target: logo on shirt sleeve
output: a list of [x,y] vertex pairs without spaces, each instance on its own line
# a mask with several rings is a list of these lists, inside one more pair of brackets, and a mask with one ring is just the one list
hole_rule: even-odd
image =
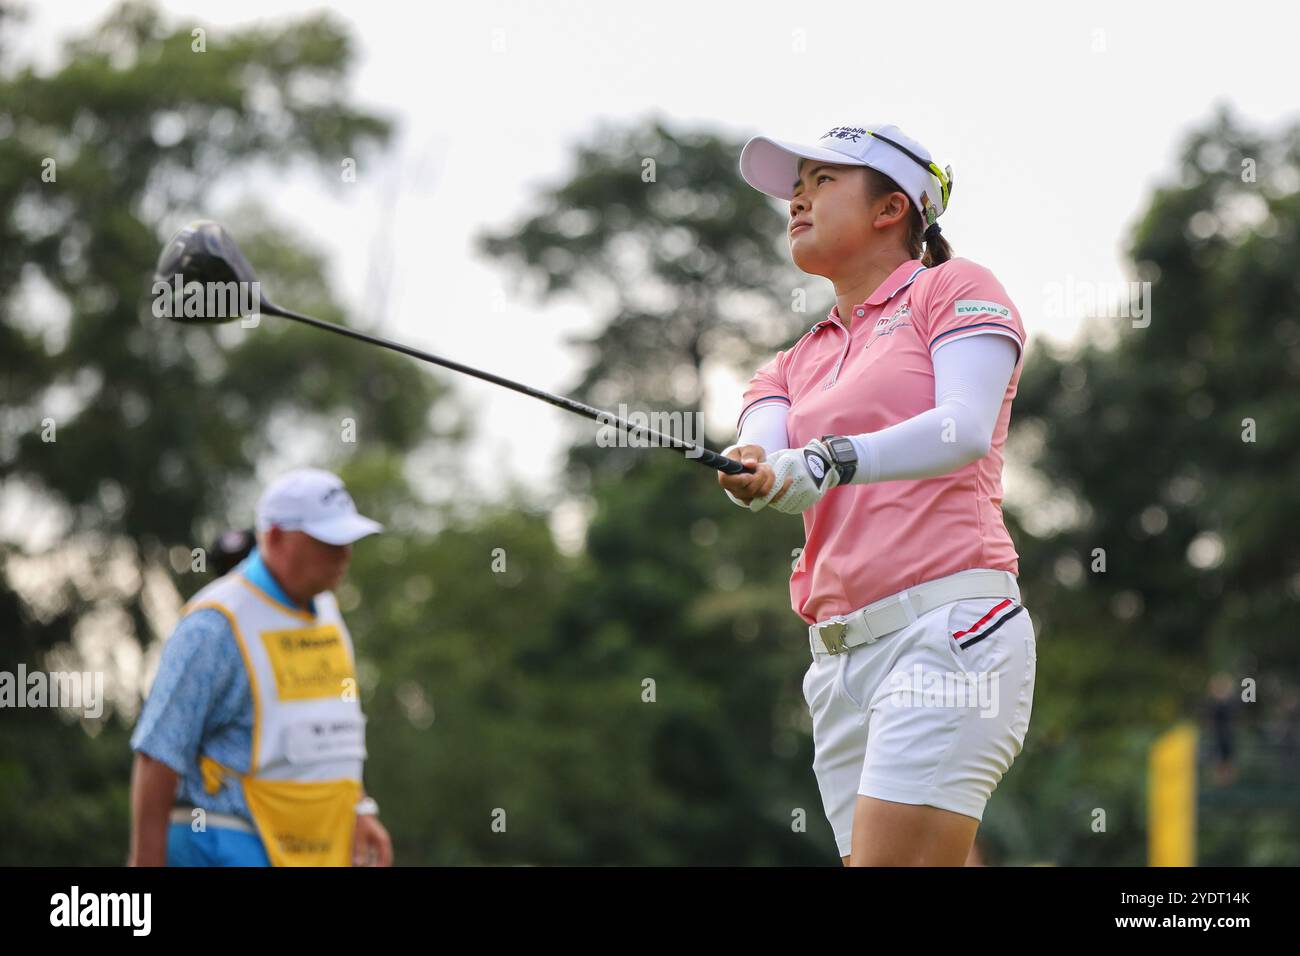
[[963,299],[956,302],[955,307],[955,314],[959,317],[967,317],[976,315],[991,314],[1007,319],[1011,319],[1011,313],[1008,307],[996,302],[984,300]]

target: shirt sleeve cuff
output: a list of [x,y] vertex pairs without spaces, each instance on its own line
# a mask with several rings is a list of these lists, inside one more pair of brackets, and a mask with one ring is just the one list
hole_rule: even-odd
[[987,334],[1000,335],[1010,338],[1017,346],[1017,364],[1023,354],[1023,343],[1017,333],[1012,329],[998,325],[986,324],[959,330],[956,334],[941,337],[931,345],[930,351],[932,356],[938,349],[947,344],[977,335]]
[[133,742],[133,750],[165,765],[179,776],[184,777],[186,773],[185,761],[178,754],[170,753],[158,747],[151,740],[142,742]]

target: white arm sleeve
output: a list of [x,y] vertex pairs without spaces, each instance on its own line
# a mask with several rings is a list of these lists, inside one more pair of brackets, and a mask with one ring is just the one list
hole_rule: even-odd
[[879,481],[928,478],[952,472],[987,454],[1009,382],[1019,356],[1019,343],[1001,334],[979,334],[961,338],[938,347],[933,354],[936,407],[881,430],[850,436],[860,460],[851,484],[865,484]]
[[786,429],[786,422],[790,409],[789,405],[781,402],[758,407],[744,418],[736,443],[723,451],[724,455],[733,448],[743,445],[752,444],[762,446],[768,458],[776,451],[790,447]]

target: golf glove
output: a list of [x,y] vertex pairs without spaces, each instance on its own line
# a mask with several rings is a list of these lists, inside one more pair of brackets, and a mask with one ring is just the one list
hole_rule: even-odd
[[[769,505],[776,510],[788,514],[799,514],[816,504],[826,492],[840,484],[840,473],[833,461],[830,449],[821,440],[813,439],[803,448],[778,450],[768,461],[774,472],[774,483],[768,494],[751,502],[750,510],[756,512]],[[779,494],[788,477],[794,480],[781,498],[773,503],[772,498]]]

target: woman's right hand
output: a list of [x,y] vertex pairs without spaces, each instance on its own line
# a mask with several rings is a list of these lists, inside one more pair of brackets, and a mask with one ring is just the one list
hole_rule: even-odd
[[[772,488],[775,478],[771,465],[766,463],[766,456],[764,448],[758,445],[742,445],[725,451],[726,456],[753,468],[754,472],[735,475],[718,472],[718,480],[721,487],[743,506],[748,507],[753,499],[765,497]],[[786,486],[791,483],[787,479]]]

